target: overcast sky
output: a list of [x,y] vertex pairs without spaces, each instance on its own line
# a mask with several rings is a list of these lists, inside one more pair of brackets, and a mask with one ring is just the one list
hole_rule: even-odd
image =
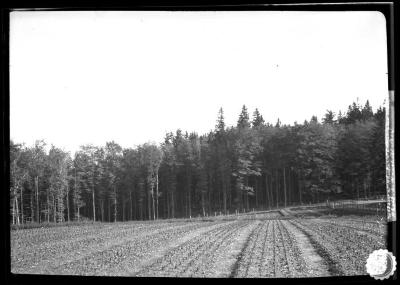
[[377,12],[256,12],[12,12],[10,27],[10,138],[31,146],[37,138],[73,152],[83,144],[104,145],[106,141],[114,140],[125,148],[150,141],[162,142],[166,132],[181,129],[202,134],[214,128],[219,107],[223,107],[227,125],[235,125],[243,103],[251,114],[257,106],[267,122],[275,123],[278,118],[285,124],[301,123],[315,114],[320,120],[327,109],[344,111],[357,97],[363,105],[368,98],[375,110],[387,97],[387,62],[385,17]]

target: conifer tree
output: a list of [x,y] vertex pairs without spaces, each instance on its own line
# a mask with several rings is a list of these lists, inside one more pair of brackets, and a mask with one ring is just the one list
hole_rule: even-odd
[[216,132],[223,132],[225,129],[224,115],[222,107],[219,109],[217,123],[216,128]]
[[327,110],[325,116],[322,120],[324,124],[331,124],[335,123],[335,115],[333,111],[329,110]]
[[247,109],[247,108],[244,104],[241,111],[238,121],[237,126],[239,128],[250,128],[249,115]]
[[363,121],[369,120],[373,117],[373,113],[372,108],[369,103],[369,100],[367,100],[364,107],[363,108],[361,112],[361,116]]
[[185,132],[179,129],[175,133],[169,132],[160,146],[150,143],[131,148],[123,148],[113,141],[102,147],[88,145],[82,146],[73,156],[53,145],[48,152],[44,141],[37,141],[34,146],[27,147],[10,142],[10,222],[16,224],[28,222],[64,222],[72,217],[76,220],[92,219],[96,221],[125,221],[129,219],[150,219],[188,217],[255,208],[257,209],[289,206],[296,203],[315,202],[332,198],[357,198],[377,195],[386,193],[385,134],[385,109],[380,106],[374,114],[368,100],[362,108],[357,101],[350,105],[345,116],[339,110],[336,122],[334,112],[328,109],[320,124],[314,115],[310,121],[305,120],[303,124],[282,125],[279,118],[275,124],[265,123],[261,114],[256,108],[250,123],[246,105],[242,107],[236,126],[226,126],[223,108],[219,109],[214,130],[202,135]]
[[257,108],[256,108],[253,114],[252,127],[255,128],[259,127],[263,125],[264,125],[265,122],[262,116],[258,110]]

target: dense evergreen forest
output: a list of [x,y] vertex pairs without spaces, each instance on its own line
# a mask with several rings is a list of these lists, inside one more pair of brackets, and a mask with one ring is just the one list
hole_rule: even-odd
[[16,224],[31,222],[59,222],[88,219],[106,222],[199,216],[269,209],[332,199],[369,197],[386,193],[385,168],[385,109],[381,107],[374,113],[368,101],[363,105],[354,103],[348,107],[347,113],[335,115],[332,111],[327,111],[320,123],[315,116],[302,124],[282,125],[279,120],[275,125],[265,122],[257,108],[251,118],[244,105],[235,127],[226,127],[222,107],[218,112],[215,129],[207,134],[199,135],[178,130],[174,133],[167,133],[164,141],[159,145],[147,143],[134,148],[123,148],[115,142],[107,142],[105,146],[83,145],[72,158],[70,154],[52,145],[48,152],[44,141],[37,141],[32,148],[10,141],[10,199],[11,223]]

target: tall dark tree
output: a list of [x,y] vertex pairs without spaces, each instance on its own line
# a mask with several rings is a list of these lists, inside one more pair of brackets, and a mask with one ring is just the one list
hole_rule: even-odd
[[248,113],[247,108],[244,104],[242,107],[242,109],[237,123],[237,127],[242,129],[245,128],[250,128],[249,114]]
[[373,111],[371,106],[370,105],[369,100],[367,100],[362,110],[361,111],[361,116],[363,121],[370,120],[373,116]]
[[[123,193],[120,193],[121,175],[122,147],[113,141],[111,142],[107,142],[105,148],[105,174],[107,175],[108,185],[108,189],[110,201],[113,207],[113,214],[114,222],[116,222],[118,215],[118,195]],[[96,153],[100,154],[99,152]]]
[[335,115],[333,111],[329,110],[328,109],[323,119],[322,120],[324,124],[332,124],[336,122],[335,119]]
[[260,142],[250,128],[249,115],[248,117],[247,109],[244,105],[240,114],[237,126],[236,139],[234,146],[235,158],[234,166],[232,174],[236,180],[236,196],[237,204],[239,209],[245,206],[246,210],[249,210],[249,196],[255,196],[254,189],[249,182],[251,176],[261,176],[261,163],[255,160],[255,158],[259,152],[261,152]]
[[315,115],[301,124],[285,125],[278,119],[276,124],[266,123],[258,109],[254,110],[251,122],[247,108],[243,105],[236,126],[227,126],[222,107],[218,111],[216,124],[213,130],[205,134],[182,132],[179,128],[175,133],[169,132],[160,146],[153,143],[148,143],[132,148],[123,148],[115,142],[109,142],[104,146],[83,145],[73,156],[54,146],[48,149],[44,141],[37,141],[34,146],[29,147],[10,142],[10,222],[16,224],[31,222],[53,222],[60,223],[71,220],[118,221],[203,216],[235,212],[286,207],[297,204],[322,201],[326,199],[371,197],[386,194],[385,132],[385,108],[379,107],[375,114],[368,100],[362,107],[358,101],[351,103],[345,115],[339,111],[336,121],[334,111],[328,110],[320,123]]
[[262,116],[258,110],[257,108],[256,108],[253,114],[252,127],[255,128],[262,126],[265,122]]

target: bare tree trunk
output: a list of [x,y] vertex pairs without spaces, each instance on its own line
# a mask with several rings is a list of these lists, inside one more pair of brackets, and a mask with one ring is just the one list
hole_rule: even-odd
[[124,223],[125,219],[125,201],[123,196],[122,201],[122,220]]
[[[227,196],[226,189],[224,189],[223,194],[223,209],[225,215],[227,212]],[[223,186],[226,187],[226,185]]]
[[[248,195],[248,191],[245,192],[246,204],[246,210],[248,213],[249,209],[249,202]],[[248,186],[248,178],[246,175],[246,184],[244,185]]]
[[50,223],[50,212],[51,206],[50,195],[49,190],[48,188],[46,192],[47,206],[46,204],[47,208],[47,213],[46,211],[47,218],[47,222]]
[[188,202],[189,212],[189,217],[190,219],[192,215],[191,202],[191,187],[189,184],[189,193],[188,198],[189,204]]
[[258,180],[256,176],[255,179],[255,189],[254,187],[255,193],[255,197],[256,209],[258,209]]
[[101,199],[100,202],[101,219],[102,222],[104,222],[104,199]]
[[[188,209],[187,204],[188,200],[187,198],[187,194],[185,191],[184,197],[182,197],[183,202],[184,200],[183,204],[184,202],[185,214],[185,219],[188,215]],[[177,195],[178,197],[180,196],[178,195]]]
[[[15,203],[16,199],[15,201],[15,195],[12,199],[12,224],[16,224],[16,212]],[[15,189],[14,191],[14,196],[15,194]]]
[[265,192],[266,204],[265,202],[266,207],[270,208],[270,200],[271,200],[269,196],[269,191],[268,187],[269,189],[268,185],[269,187],[268,180],[268,175],[269,174],[265,173],[265,184],[266,194]]
[[175,208],[174,197],[174,193],[172,190],[171,195],[171,210],[172,218],[175,218]]
[[211,189],[212,177],[209,171],[207,174],[207,181],[208,179],[207,187],[208,193],[207,198],[208,196],[208,214],[211,215]]
[[[15,208],[15,198],[16,197],[12,198],[12,223],[13,225],[17,222],[14,221],[16,220],[15,217],[15,211],[16,213]],[[15,193],[15,189],[13,192]]]
[[364,198],[367,198],[367,186],[366,179],[363,179],[363,186],[364,194]]
[[31,215],[31,222],[34,222],[34,207],[33,205],[34,201],[33,203],[34,199],[34,194],[32,190],[31,192],[30,199]]
[[[228,184],[227,178],[228,177],[224,176],[223,185],[223,213],[226,214],[227,214],[227,195],[228,187],[227,183]],[[225,173],[223,174],[225,175]]]
[[302,181],[299,174],[298,175],[298,181],[299,197],[299,201],[302,206]]
[[286,185],[286,175],[285,166],[283,169],[283,176],[284,192],[284,206],[286,209],[287,205],[287,195],[286,190],[287,192]]
[[232,195],[231,184],[229,181],[228,185],[228,189],[229,197],[228,195],[229,199],[229,209],[232,209]]
[[141,199],[139,202],[139,216],[140,220],[143,220],[143,202]]
[[278,202],[279,194],[279,176],[278,169],[276,169],[276,208],[280,207],[279,206],[279,200]]
[[12,202],[13,206],[12,214],[13,218],[13,224],[18,224],[19,226],[19,219],[18,206],[17,195],[14,187],[13,195],[14,193],[14,198],[12,199],[13,203]]
[[76,195],[77,195],[78,191],[77,193],[77,180],[76,169],[75,167],[74,186],[74,190],[73,205],[73,209],[77,208],[78,218],[76,217],[76,213],[74,213],[75,219],[77,218],[78,222],[79,220],[79,206]]
[[201,202],[202,208],[203,218],[205,215],[205,202],[204,191],[202,191],[201,194]]
[[148,204],[147,202],[148,210],[148,219],[151,220],[151,200],[149,199],[151,199],[150,195],[151,197],[151,192],[147,192],[147,198]]
[[292,203],[293,181],[293,172],[290,167],[289,169],[288,178],[288,205],[290,206]]
[[166,199],[166,215],[169,220],[170,217],[170,195],[169,191],[168,191],[165,197]]
[[38,184],[39,180],[38,182],[38,176],[36,176],[35,179],[35,185],[36,201],[36,218],[38,223],[40,223],[39,208],[39,197]]
[[158,220],[159,216],[159,182],[158,171],[157,169],[156,178],[156,217]]
[[118,221],[117,220],[117,198],[116,187],[114,184],[114,222]]
[[18,197],[16,194],[15,198],[16,210],[16,220],[18,226],[20,224],[19,211],[18,201]]
[[67,209],[67,217],[69,223],[70,221],[70,215],[69,200],[69,187],[67,183],[66,199]]
[[[221,201],[221,191],[218,191],[217,194],[217,202],[218,200],[217,204],[217,208],[216,206],[217,210],[218,210],[222,208]],[[222,190],[223,192],[223,189]]]
[[23,187],[21,186],[20,192],[21,191],[20,195],[21,205],[21,223],[24,223],[24,218],[23,203]]
[[56,217],[57,216],[56,213],[56,203],[55,198],[53,193],[52,197],[53,205],[53,220],[55,224],[57,222]]
[[60,223],[65,222],[65,216],[64,199],[63,200],[62,196],[57,196],[56,199],[56,206],[57,222]]
[[152,184],[151,188],[151,192],[152,204],[153,220],[155,220],[156,216],[155,205],[154,190],[154,186]]
[[92,186],[92,199],[93,215],[93,221],[96,221],[95,205],[95,194],[94,183]]
[[133,211],[132,196],[132,191],[129,192],[130,200],[130,220],[133,220]]
[[133,205],[132,209],[133,213],[133,219],[136,220],[137,218],[137,202],[135,196],[136,198],[135,193],[134,191],[132,194]]
[[269,181],[269,186],[270,202],[270,209],[274,208],[273,207],[274,196],[273,195],[273,174],[271,173]]
[[111,199],[108,199],[108,222],[111,222]]
[[186,216],[189,216],[191,219],[191,191],[192,191],[190,175],[188,167],[186,167],[186,181],[187,185],[186,185],[188,193],[187,198],[187,211]]
[[360,198],[359,187],[359,182],[358,184],[356,180],[356,183],[354,183],[356,188],[357,194],[357,200],[361,199]]

